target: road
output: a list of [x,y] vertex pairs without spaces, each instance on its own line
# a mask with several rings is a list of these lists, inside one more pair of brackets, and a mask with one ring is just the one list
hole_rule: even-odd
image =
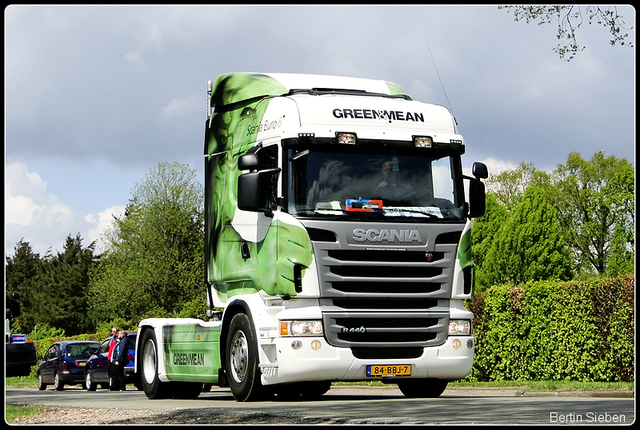
[[67,387],[60,393],[50,389],[41,392],[34,388],[6,388],[6,402],[13,404],[41,404],[51,406],[116,409],[145,409],[160,412],[183,411],[187,410],[251,415],[259,414],[304,419],[330,419],[332,423],[361,424],[548,424],[572,423],[591,424],[619,423],[629,425],[635,421],[635,398],[595,397],[578,393],[560,396],[551,394],[525,393],[516,388],[502,389],[448,388],[441,397],[434,399],[406,399],[395,386],[372,387],[336,386],[319,400],[307,401],[280,401],[275,398],[268,401],[241,403],[235,401],[228,389],[216,388],[194,400],[148,400],[142,391],[112,392],[100,389],[94,392],[87,392],[77,387]]

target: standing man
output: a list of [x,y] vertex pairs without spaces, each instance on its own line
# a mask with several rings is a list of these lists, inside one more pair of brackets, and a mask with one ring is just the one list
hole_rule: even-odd
[[128,349],[127,332],[123,330],[119,330],[118,335],[119,341],[114,350],[114,363],[117,369],[116,386],[117,386],[116,390],[126,391],[126,384],[124,374],[124,368],[128,362]]
[[117,376],[117,370],[114,364],[114,356],[113,352],[115,348],[119,341],[118,335],[119,329],[116,327],[112,327],[111,334],[111,338],[108,351],[108,372],[110,389],[115,391],[115,387]]

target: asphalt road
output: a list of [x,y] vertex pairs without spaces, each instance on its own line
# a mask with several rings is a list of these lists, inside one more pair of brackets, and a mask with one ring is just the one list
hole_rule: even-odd
[[568,423],[583,424],[632,424],[635,420],[635,399],[606,394],[583,393],[557,394],[526,393],[517,388],[499,389],[449,388],[441,397],[434,399],[406,399],[395,386],[375,387],[336,386],[318,400],[308,401],[287,401],[274,399],[267,401],[244,403],[236,402],[228,389],[216,388],[194,400],[148,400],[142,391],[112,392],[100,389],[94,392],[87,392],[77,387],[67,387],[61,393],[51,389],[40,391],[34,388],[8,388],[5,392],[6,403],[15,404],[40,404],[52,406],[116,409],[146,409],[161,412],[185,410],[203,410],[239,414],[267,414],[275,416],[305,418],[331,418],[333,423],[356,424],[533,424],[539,425]]

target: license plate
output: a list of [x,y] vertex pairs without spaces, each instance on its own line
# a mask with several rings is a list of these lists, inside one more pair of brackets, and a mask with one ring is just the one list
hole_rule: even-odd
[[368,365],[367,368],[367,377],[390,376],[411,376],[411,365]]

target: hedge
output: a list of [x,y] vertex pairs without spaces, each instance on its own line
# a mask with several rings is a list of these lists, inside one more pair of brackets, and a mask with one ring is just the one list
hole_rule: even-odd
[[533,282],[518,286],[496,286],[475,295],[468,305],[474,316],[474,332],[476,343],[474,366],[468,380],[476,381],[525,380],[555,380],[623,382],[634,381],[634,297],[635,279],[633,275],[623,277],[610,279],[597,278],[583,282],[557,282],[549,281]]

